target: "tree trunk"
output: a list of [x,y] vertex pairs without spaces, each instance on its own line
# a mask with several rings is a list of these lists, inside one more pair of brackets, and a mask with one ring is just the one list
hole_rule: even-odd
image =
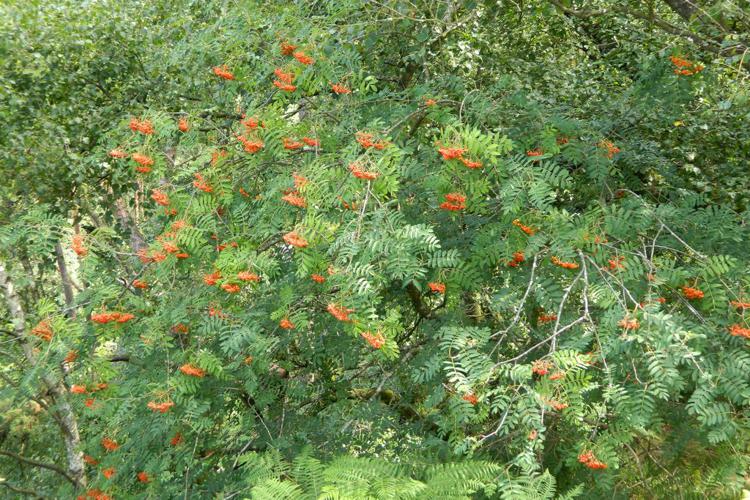
[[143,237],[136,225],[127,207],[126,203],[122,200],[117,200],[115,204],[115,215],[120,223],[130,234],[130,242],[133,253],[136,253],[147,246]]
[[697,6],[697,0],[664,0],[666,4],[668,4],[670,8],[684,19],[689,21],[696,10]]
[[[85,487],[86,481],[83,454],[80,448],[80,438],[75,415],[68,399],[67,391],[61,380],[56,378],[50,372],[42,372],[41,378],[53,401],[58,423],[62,431],[67,457],[67,471],[79,487]],[[6,264],[0,260],[0,286],[3,290],[13,324],[14,334],[21,346],[26,360],[30,367],[36,367],[38,361],[26,332],[25,316],[20,299],[8,274]]]
[[76,312],[73,306],[74,299],[74,295],[72,283],[66,264],[62,247],[59,242],[55,244],[55,250],[58,269],[60,274],[63,291],[65,299],[66,309],[66,316],[74,319],[76,315]]

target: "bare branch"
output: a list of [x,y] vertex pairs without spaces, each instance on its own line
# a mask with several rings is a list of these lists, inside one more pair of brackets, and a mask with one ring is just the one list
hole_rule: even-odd
[[4,450],[0,450],[0,455],[6,456],[33,466],[50,470],[65,477],[70,482],[75,486],[76,482],[65,470],[55,465],[42,462],[24,457],[15,453]]
[[36,498],[45,498],[45,496],[40,494],[35,491],[29,489],[25,489],[8,483],[6,479],[2,478],[0,481],[0,486],[3,486],[16,493],[32,496]]
[[567,287],[559,305],[557,313],[557,316],[553,330],[557,333],[551,337],[552,341],[551,350],[553,353],[556,349],[557,342],[556,342],[558,331],[559,324],[561,319],[564,306],[568,299],[571,292],[581,277],[583,276],[584,270],[582,269],[575,278],[571,284]]
[[527,287],[519,305],[517,307],[513,319],[508,327],[491,335],[490,338],[494,338],[499,335],[501,336],[493,350],[494,351],[507,333],[518,323],[523,308],[534,283],[535,272],[538,266],[538,255],[535,255],[532,264],[529,281]]

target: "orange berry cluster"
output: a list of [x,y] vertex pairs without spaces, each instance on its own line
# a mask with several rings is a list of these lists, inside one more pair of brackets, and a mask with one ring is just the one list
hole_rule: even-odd
[[257,118],[253,117],[248,117],[247,119],[245,114],[243,114],[241,118],[245,120],[240,122],[242,123],[241,124],[246,127],[247,131],[251,131],[257,129],[260,124]]
[[536,157],[540,156],[544,154],[543,150],[540,148],[535,148],[537,149],[527,151],[526,153],[527,157]]
[[219,309],[216,308],[212,306],[210,306],[208,310],[208,313],[210,317],[217,317],[221,319],[226,319],[228,316]]
[[550,400],[546,402],[548,403],[551,407],[557,411],[561,411],[565,409],[569,406],[567,403],[561,402],[554,400]]
[[284,195],[281,199],[291,205],[297,207],[302,208],[306,207],[306,200],[301,196],[299,194],[296,190],[293,190]]
[[297,48],[298,47],[285,41],[280,44],[281,52],[282,55],[291,56]]
[[512,221],[512,224],[517,227],[525,233],[530,236],[534,235],[536,231],[532,228],[521,223],[520,219],[516,219]]
[[147,405],[148,408],[155,412],[166,413],[170,408],[174,406],[174,402],[168,401],[158,403],[154,401],[150,401]]
[[220,252],[226,249],[227,247],[238,248],[238,243],[236,242],[232,242],[228,244],[226,243],[222,243],[216,246],[216,250]]
[[309,243],[306,239],[299,235],[294,231],[287,233],[283,236],[283,240],[288,244],[295,247],[302,248],[307,247]]
[[130,155],[128,153],[119,149],[113,149],[108,152],[109,156],[116,159],[121,159],[126,158]]
[[151,252],[147,249],[140,249],[137,254],[141,262],[145,264],[153,262],[163,262],[166,258],[166,254],[158,251],[153,251]]
[[297,51],[292,54],[295,59],[304,65],[309,65],[314,63],[314,59],[304,53],[305,52],[299,51]]
[[112,500],[112,497],[104,493],[98,489],[91,489],[86,491],[86,495],[79,495],[76,500],[84,500],[87,498],[94,500]]
[[376,172],[372,172],[364,170],[356,163],[352,163],[349,165],[349,169],[354,176],[361,179],[368,180],[373,180],[377,178],[380,174]]
[[587,451],[578,455],[578,461],[583,464],[587,467],[591,469],[606,469],[608,465],[598,460],[591,451]]
[[618,154],[621,150],[610,141],[602,139],[598,144],[599,148],[606,149],[606,156],[611,160],[617,152]]
[[462,210],[466,208],[465,203],[467,197],[459,193],[449,193],[444,196],[445,201],[440,204],[439,208],[446,210],[453,211],[458,211]]
[[134,288],[143,289],[147,289],[149,285],[148,284],[148,283],[142,280],[136,279],[132,281],[132,285]]
[[467,393],[462,396],[462,400],[466,401],[470,404],[472,405],[476,405],[478,403],[478,399],[476,395],[473,393]]
[[284,318],[279,322],[279,326],[283,329],[289,330],[295,328],[295,325],[288,318]]
[[613,258],[608,260],[609,268],[610,271],[614,271],[620,269],[624,269],[624,265],[623,263],[625,258],[622,256],[618,256],[620,257]]
[[343,198],[339,197],[342,203],[343,208],[349,210],[355,211],[357,210],[357,206],[356,202],[347,203]]
[[682,289],[684,296],[688,299],[702,299],[704,296],[704,292],[700,290],[692,287],[684,286],[683,285]]
[[313,273],[315,274],[311,274],[311,279],[316,282],[318,283],[322,283],[326,281],[326,278],[323,276],[319,274]]
[[438,282],[431,282],[427,284],[429,285],[428,286],[433,293],[445,294],[446,289],[446,285],[444,283]]
[[567,269],[575,269],[579,268],[579,264],[572,262],[568,262],[560,260],[558,257],[554,256],[551,259],[552,263],[560,267]]
[[227,151],[223,150],[215,150],[212,154],[211,162],[211,166],[215,166],[221,158],[226,157],[227,155]]
[[32,334],[38,337],[47,342],[51,341],[53,333],[50,323],[46,319],[38,323],[31,331]]
[[333,84],[335,83],[331,83],[331,88],[333,92],[339,95],[344,94],[350,94],[351,90],[345,86],[339,83]]
[[742,337],[750,339],[750,328],[745,328],[738,324],[735,324],[730,326],[729,330],[731,335],[736,336]]
[[246,271],[242,271],[238,273],[237,278],[242,281],[251,282],[249,281],[256,282],[260,282],[261,280],[260,276],[257,274],[252,272]]
[[107,437],[103,437],[101,441],[101,445],[105,448],[105,450],[110,452],[112,451],[116,451],[119,447],[118,443],[115,441]]
[[297,87],[293,83],[295,76],[293,73],[284,72],[281,68],[277,68],[273,71],[277,79],[273,83],[276,87],[283,91],[287,92],[291,92],[295,91]]
[[173,446],[177,446],[182,443],[183,439],[180,433],[178,432],[177,432],[170,441],[170,445]]
[[204,377],[206,373],[204,370],[191,364],[183,364],[179,369],[183,374],[200,378]]
[[188,333],[189,329],[188,326],[182,323],[178,323],[178,324],[172,326],[171,329],[172,332],[178,334],[184,334]]
[[542,314],[538,316],[537,321],[538,323],[542,324],[550,322],[557,320],[557,315],[555,314]]
[[178,122],[178,128],[181,132],[185,133],[189,131],[190,127],[188,122],[186,118],[180,118]]
[[288,150],[296,150],[301,148],[305,145],[302,142],[293,140],[293,139],[286,137],[282,139],[283,145],[283,147]]
[[139,167],[136,167],[136,171],[143,173],[149,173],[155,161],[150,157],[146,155],[139,153],[135,153],[130,156],[135,162],[139,164]]
[[75,234],[73,237],[71,247],[78,256],[83,257],[87,255],[88,251],[85,247],[83,243],[83,236],[80,234]]
[[676,56],[671,56],[670,60],[675,67],[674,72],[675,74],[683,76],[690,76],[698,73],[704,69],[704,66],[686,59]]
[[513,253],[513,258],[507,263],[508,267],[517,267],[522,263],[525,261],[525,256],[523,252],[519,251]]
[[129,126],[133,132],[139,132],[146,135],[150,135],[154,133],[154,129],[152,124],[149,120],[145,120],[141,121],[136,118],[131,118]]
[[303,187],[308,184],[309,180],[302,176],[301,176],[296,173],[293,173],[292,176],[294,180],[294,184],[296,188],[300,188]]
[[373,148],[377,150],[383,150],[389,143],[382,140],[374,141],[374,134],[360,131],[355,134],[356,141],[365,149]]
[[635,330],[639,328],[640,324],[638,320],[634,318],[623,318],[618,322],[618,326],[619,326],[626,330]]
[[[91,390],[87,390],[85,386],[77,385],[73,384],[70,388],[70,392],[76,394],[85,394],[89,392],[94,393],[108,388],[108,383],[97,383]],[[87,405],[87,406],[91,406],[88,402],[91,401],[93,405],[93,400],[87,400]]]
[[[172,232],[160,237],[157,237],[163,250],[167,253],[174,254],[177,259],[183,259],[189,257],[189,254],[180,251],[179,247],[172,241],[164,238],[172,238],[175,236]],[[164,255],[164,259],[167,256],[161,253],[160,255]],[[156,257],[152,258],[156,261]]]
[[469,150],[465,148],[453,146],[438,147],[438,151],[444,160],[460,160],[467,168],[474,169],[480,168],[483,166],[482,162],[470,159],[463,156]]
[[327,307],[327,311],[338,320],[343,322],[347,322],[352,321],[349,317],[350,313],[354,312],[354,309],[350,309],[331,303]]
[[208,184],[202,174],[196,172],[194,175],[195,179],[193,182],[193,186],[202,191],[209,193],[213,192],[213,187]]
[[113,312],[103,312],[97,313],[93,313],[91,316],[91,320],[96,323],[102,324],[106,324],[111,322],[124,323],[131,320],[135,318],[134,314],[129,313]]
[[447,146],[438,148],[438,152],[442,155],[443,159],[448,160],[456,159],[460,159],[464,153],[468,151],[467,149],[459,147],[450,147]]
[[261,150],[265,145],[263,141],[259,138],[249,138],[244,136],[238,135],[237,138],[243,145],[243,150],[248,153],[254,154]]
[[460,160],[467,168],[471,169],[475,169],[482,168],[483,164],[481,161],[474,161],[467,158],[462,157]]
[[731,301],[730,303],[732,307],[734,307],[740,309],[750,309],[750,302],[735,301]]
[[212,68],[213,73],[217,76],[226,80],[234,80],[235,78],[234,74],[230,72],[226,64],[221,66],[216,66]]
[[163,206],[167,206],[171,203],[167,194],[157,189],[152,190],[151,198],[159,205]]
[[377,332],[373,334],[369,332],[364,332],[360,334],[368,343],[371,346],[375,349],[380,349],[385,343],[385,339],[381,333]]
[[551,362],[547,360],[535,360],[532,364],[532,373],[542,376],[546,375],[548,373],[552,366]]

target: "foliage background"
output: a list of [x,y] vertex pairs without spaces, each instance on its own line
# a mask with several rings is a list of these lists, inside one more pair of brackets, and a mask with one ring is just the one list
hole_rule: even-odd
[[[31,1],[6,1],[0,9],[0,156],[3,177],[0,237],[0,281],[8,307],[2,307],[0,484],[10,495],[56,497],[107,495],[128,498],[554,498],[661,498],[672,494],[735,499],[744,487],[748,461],[749,356],[745,339],[730,335],[731,326],[750,327],[737,302],[747,302],[748,276],[748,5],[740,1],[330,1],[296,2],[214,1]],[[149,155],[156,161],[150,174],[138,174],[133,161],[108,156],[115,148]],[[161,251],[170,240],[190,257],[143,264],[137,253]],[[481,169],[442,159],[436,144],[462,146]],[[100,325],[90,319],[104,308],[135,314],[128,323]],[[294,187],[293,172],[309,180],[299,190],[307,208],[292,207],[280,198]],[[361,148],[354,137],[361,130],[390,142],[382,151]],[[705,65],[696,75],[675,75],[671,55]],[[283,92],[273,85],[275,67],[294,73],[295,92]],[[286,40],[316,60],[306,66],[279,51]],[[452,191],[466,195],[466,209],[453,212],[438,207]],[[239,294],[204,284],[203,275],[219,270],[222,284],[241,284]],[[250,155],[235,136],[246,133],[263,139],[264,149]],[[285,150],[284,138],[317,137],[321,146]],[[373,181],[358,180],[347,167],[355,161],[380,175]],[[133,117],[153,122],[153,135],[135,134],[127,125]],[[339,321],[326,311],[329,303],[352,309],[352,321]],[[577,458],[591,450],[607,469],[587,469]],[[311,244],[295,249],[281,238],[295,229]],[[386,344],[374,350],[360,334],[380,331]],[[150,198],[155,188],[167,194],[172,216]],[[31,333],[44,320],[54,334],[48,343]],[[207,372],[199,379],[178,371],[187,362]],[[223,81],[210,70],[226,64],[236,79]],[[243,113],[265,125],[249,133],[241,123]],[[82,236],[88,255],[71,252],[73,235]],[[150,410],[149,401],[174,402],[166,414]],[[258,284],[237,281],[241,270],[261,275]],[[192,184],[199,172],[214,190],[207,194]],[[704,291],[703,299],[686,298],[685,285]],[[428,282],[445,283],[446,294],[429,293]],[[352,93],[335,95],[330,83],[343,83]],[[579,266],[567,270],[552,263],[553,256]],[[114,439],[120,448],[107,453],[101,439]],[[510,267],[515,252],[523,252],[526,262]],[[535,229],[533,236],[520,231],[515,219]],[[532,372],[542,361],[550,365],[547,375]],[[295,323],[292,331],[278,327],[284,317]],[[639,328],[624,329],[619,322],[634,319]],[[71,393],[73,385],[85,386],[90,395]],[[188,119],[190,131],[179,131],[178,119]],[[177,219],[188,226],[169,234]],[[605,140],[620,150],[609,155]]]

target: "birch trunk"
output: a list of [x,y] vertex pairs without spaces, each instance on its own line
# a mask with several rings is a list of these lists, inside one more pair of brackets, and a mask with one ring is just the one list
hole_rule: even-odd
[[[67,457],[67,471],[79,487],[84,487],[86,483],[83,454],[80,448],[80,437],[74,412],[68,400],[68,393],[63,383],[51,373],[47,372],[41,375],[41,380],[49,392],[54,404],[54,410],[57,414],[57,421],[62,431]],[[34,352],[26,331],[25,316],[20,299],[8,274],[6,264],[0,260],[0,286],[3,290],[13,325],[14,334],[21,346],[28,365],[34,367],[38,364],[38,360]]]

